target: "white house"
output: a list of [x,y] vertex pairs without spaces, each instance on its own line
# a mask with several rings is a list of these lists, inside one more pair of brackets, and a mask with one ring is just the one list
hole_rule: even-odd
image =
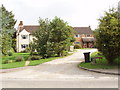
[[37,26],[33,25],[35,26],[31,25],[33,26],[29,25],[23,25],[23,23],[21,20],[17,30],[16,35],[16,46],[17,52],[20,52],[25,50],[27,46],[28,47],[31,41],[32,43],[33,39],[32,33],[38,29],[39,28],[38,24]]
[[[30,43],[31,42],[33,41],[33,38],[32,33],[39,29],[39,25],[23,25],[23,23],[21,20],[20,23],[18,26],[18,28],[16,34],[16,46],[17,52],[20,52],[25,50],[27,46],[28,47]],[[81,44],[82,46],[82,47],[86,48],[90,47],[89,48],[94,45],[94,39],[91,28],[89,27],[74,27],[72,28],[76,31],[75,36],[76,41],[73,43],[77,44]]]

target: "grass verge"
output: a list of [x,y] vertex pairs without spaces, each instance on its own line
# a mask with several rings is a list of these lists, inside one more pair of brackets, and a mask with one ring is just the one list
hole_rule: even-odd
[[30,62],[29,66],[33,66],[37,65],[50,61],[60,58],[58,57],[50,57],[52,58],[43,59],[31,61]]
[[73,54],[74,53],[71,53],[66,56],[60,57],[52,57],[44,59],[36,60],[30,61],[29,67],[30,66],[34,66],[47,62],[57,59],[63,58],[69,56]]
[[120,57],[118,58],[116,58],[115,63],[116,64],[110,65],[109,65],[106,59],[102,54],[101,56],[99,52],[95,52],[91,54],[92,59],[94,57],[102,57],[102,59],[96,59],[96,62],[98,63],[94,64],[92,62],[88,63],[83,62],[79,64],[79,66],[90,69],[111,69],[120,68],[120,66],[118,64],[119,62],[117,61],[120,61]]
[[16,57],[21,56],[23,56],[25,60],[27,60],[30,54],[31,53],[13,53],[13,55],[11,56],[2,56],[2,60],[1,65],[2,63],[3,62],[7,60],[11,60],[15,61]]
[[82,62],[82,63],[79,64],[79,66],[90,69],[111,69],[120,68],[118,65],[113,65],[101,64],[95,64]]
[[14,68],[21,67],[25,66],[25,61],[21,61],[23,62],[15,62],[7,64],[2,64],[0,65],[0,69],[7,69]]
[[[28,58],[30,54],[28,53],[15,53],[11,56],[2,56],[2,60],[0,61],[2,61],[0,64],[0,69],[7,69],[20,67],[24,67],[25,66],[25,62]],[[66,57],[71,55],[74,53],[71,53],[66,56],[60,57],[51,57],[46,59],[34,60],[32,61],[31,59],[29,66],[33,66],[37,65],[50,61],[60,58]],[[19,56],[23,56],[25,60],[25,61],[18,62],[14,62],[16,57],[18,57]],[[1,63],[5,61],[6,60],[13,60],[13,62],[12,63],[4,64]]]
[[[14,68],[21,67],[25,66],[25,62],[28,58],[30,54],[28,53],[13,53],[13,55],[11,56],[2,56],[0,64],[0,69],[5,69]],[[23,56],[25,61],[17,62],[15,62],[16,57],[18,57],[19,56]],[[12,60],[12,63],[4,64],[2,63],[7,60]]]

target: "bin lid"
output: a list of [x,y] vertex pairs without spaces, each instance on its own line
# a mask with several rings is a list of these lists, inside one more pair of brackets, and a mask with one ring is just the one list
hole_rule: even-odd
[[84,54],[88,54],[87,53],[89,54],[91,52],[84,52]]

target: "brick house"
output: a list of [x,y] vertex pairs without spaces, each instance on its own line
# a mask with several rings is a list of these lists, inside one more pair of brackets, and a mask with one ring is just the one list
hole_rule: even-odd
[[73,28],[75,31],[75,35],[74,36],[76,40],[75,40],[74,44],[79,44],[84,48],[90,48],[94,47],[94,37],[91,29],[90,26],[88,27],[73,27]]
[[[16,48],[17,52],[19,52],[23,51],[29,46],[30,42],[32,42],[34,37],[33,37],[32,33],[39,29],[39,25],[23,25],[23,23],[21,20],[20,23],[18,26],[16,34]],[[76,32],[74,38],[75,36],[75,40],[76,39],[74,43],[77,44],[81,44],[83,48],[84,46],[84,48],[91,47],[89,48],[93,47],[94,43],[94,38],[91,30],[90,27],[73,27],[73,28]]]

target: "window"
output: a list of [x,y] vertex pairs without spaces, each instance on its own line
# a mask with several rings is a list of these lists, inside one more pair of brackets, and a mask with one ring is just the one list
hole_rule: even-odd
[[87,37],[90,37],[90,34],[88,34]]
[[78,34],[76,34],[75,37],[80,37],[80,35]]
[[27,44],[23,44],[22,43],[21,48],[27,48],[29,46]]
[[22,39],[27,39],[28,35],[21,35]]
[[75,44],[80,44],[80,42],[75,42]]
[[83,35],[82,33],[82,37],[85,37],[84,33]]

